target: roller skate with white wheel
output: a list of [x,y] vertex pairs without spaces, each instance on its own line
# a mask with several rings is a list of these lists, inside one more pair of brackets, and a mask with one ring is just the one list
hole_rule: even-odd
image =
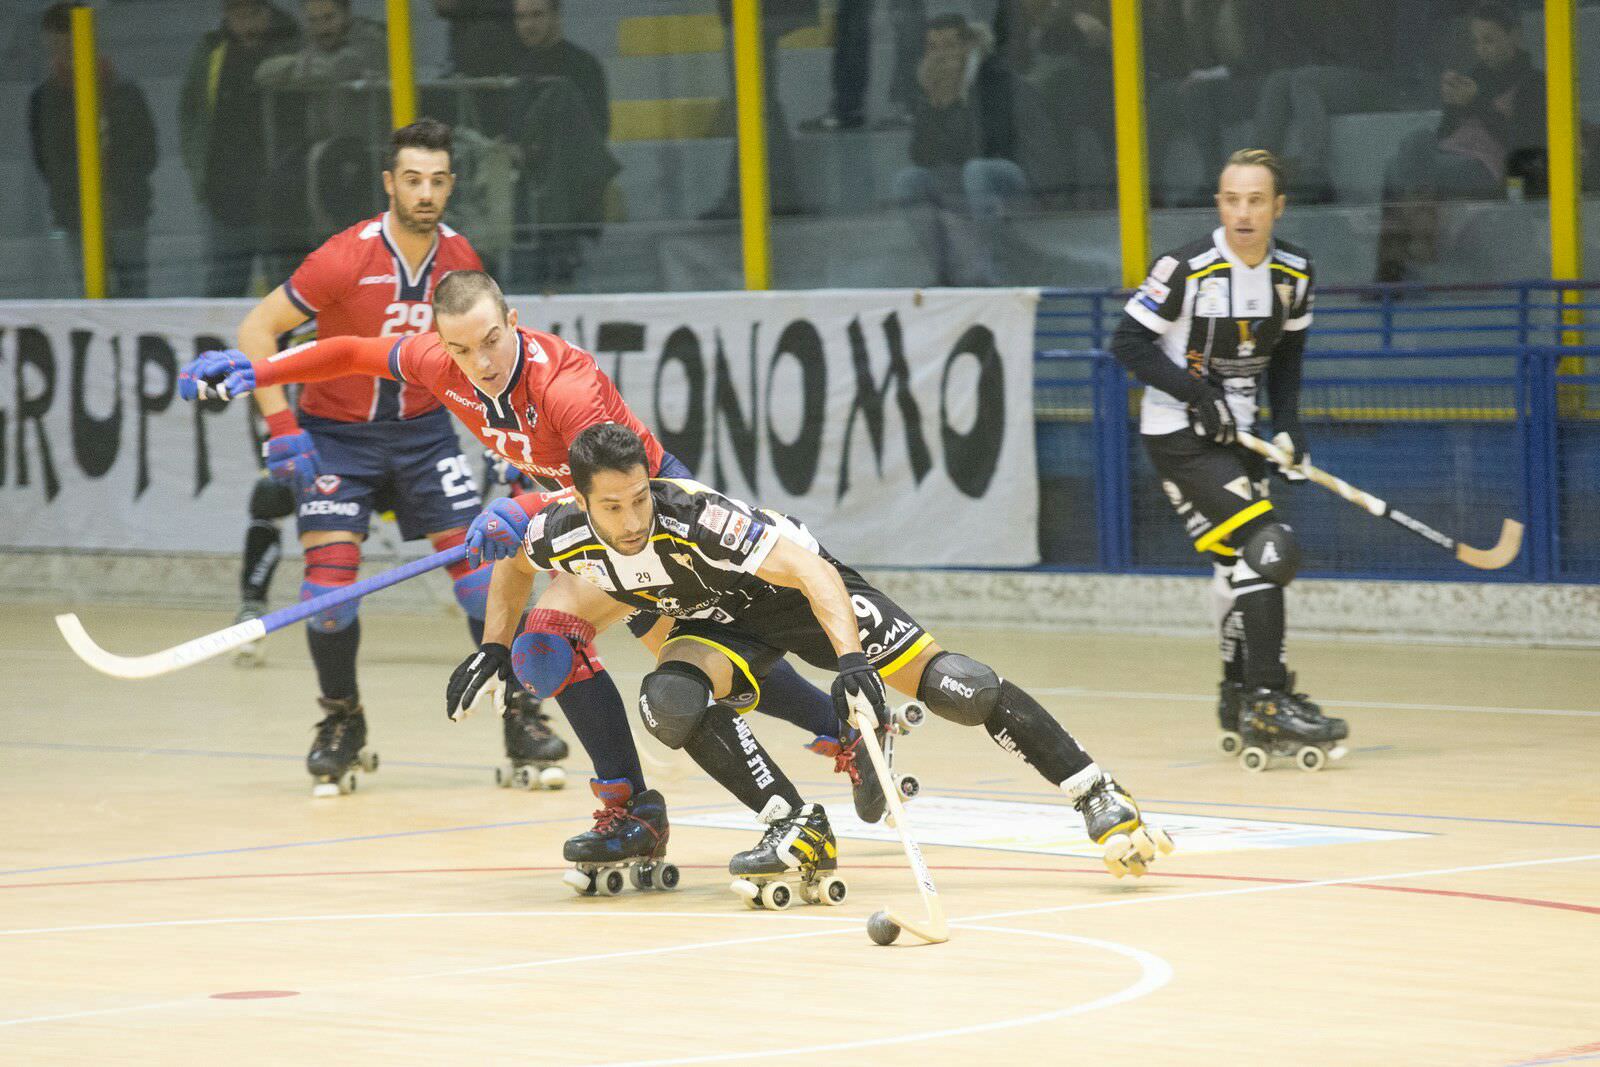
[[549,716],[542,712],[540,702],[525,690],[518,689],[507,696],[507,708],[503,716],[506,764],[495,769],[495,784],[504,787],[523,789],[562,789],[565,783],[565,772],[558,764],[569,755],[568,743],[553,733],[549,725]]
[[1239,753],[1240,764],[1246,771],[1259,772],[1266,769],[1273,758],[1292,758],[1297,766],[1308,772],[1320,771],[1328,762],[1342,759],[1348,753],[1342,741],[1349,735],[1346,720],[1324,716],[1320,707],[1304,694],[1293,691],[1294,677],[1291,673],[1284,689],[1258,688],[1251,693],[1240,717],[1241,749]]
[[319,697],[317,702],[326,715],[316,726],[316,736],[307,757],[307,769],[314,779],[313,797],[332,797],[354,792],[358,785],[358,772],[374,773],[379,765],[378,752],[366,748],[367,732],[363,709],[357,697],[334,699]]
[[634,795],[628,780],[591,780],[591,789],[604,806],[594,813],[595,827],[565,842],[562,856],[575,867],[564,874],[562,879],[580,895],[616,896],[630,883],[637,890],[670,890],[676,888],[681,877],[678,867],[664,860],[670,828],[664,798],[654,789]]
[[834,906],[844,903],[849,890],[844,880],[837,875],[837,845],[824,810],[817,804],[805,804],[795,812],[782,797],[773,797],[757,818],[768,826],[755,848],[734,855],[728,869],[735,876],[730,888],[751,909],[786,910],[797,895],[806,903]]
[[898,740],[926,721],[927,709],[921,702],[911,701],[895,710],[891,717],[891,727],[880,735],[885,764],[890,771],[893,787],[903,801],[910,801],[920,794],[920,781],[915,775],[899,771],[896,766],[896,751]]
[[1102,848],[1103,863],[1117,879],[1127,875],[1142,876],[1159,853],[1168,854],[1174,850],[1173,842],[1165,830],[1145,821],[1133,797],[1110,776],[1092,764],[1062,783],[1062,788],[1083,818],[1088,837]]
[[[232,663],[238,667],[255,667],[263,665],[265,661],[265,639],[258,639],[235,649],[232,654]],[[264,601],[246,600],[242,605],[234,621],[234,625],[258,619],[267,612],[267,605]]]
[[1236,755],[1242,747],[1239,730],[1239,717],[1248,697],[1249,689],[1241,682],[1224,680],[1220,683],[1217,710],[1220,732],[1217,746],[1225,755]]

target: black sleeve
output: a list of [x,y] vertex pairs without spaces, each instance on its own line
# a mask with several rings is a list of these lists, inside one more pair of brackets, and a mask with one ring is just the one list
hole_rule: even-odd
[[1303,372],[1303,360],[1307,336],[1306,331],[1285,333],[1276,346],[1268,372],[1267,389],[1274,431],[1281,431],[1300,426],[1299,406]]
[[1121,364],[1144,384],[1158,389],[1186,403],[1196,403],[1203,397],[1203,390],[1200,382],[1192,377],[1181,367],[1171,361],[1157,344],[1158,334],[1125,313],[1113,335],[1111,346],[1113,353]]

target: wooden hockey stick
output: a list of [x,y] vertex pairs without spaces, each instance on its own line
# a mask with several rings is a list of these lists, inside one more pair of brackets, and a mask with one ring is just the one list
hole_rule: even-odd
[[900,799],[876,735],[878,717],[865,694],[852,694],[849,699],[855,724],[861,735],[861,742],[877,774],[888,805],[890,821],[899,835],[904,851],[913,871],[927,915],[925,920],[910,920],[888,908],[872,917],[875,924],[881,915],[895,926],[910,932],[927,943],[941,943],[949,940],[949,933],[938,891],[916,842],[911,834]]
[[1269,442],[1240,430],[1236,439],[1244,447],[1276,463],[1304,474],[1308,479],[1380,518],[1386,518],[1435,545],[1454,554],[1458,560],[1477,569],[1490,570],[1503,568],[1515,560],[1520,551],[1524,529],[1522,524],[1509,518],[1503,520],[1498,542],[1492,548],[1480,549],[1460,542],[1393,507],[1382,499],[1353,486],[1338,477],[1309,464],[1291,466],[1289,454]]
[[100,672],[117,678],[138,679],[153,677],[184,669],[249,643],[330,608],[353,601],[426,572],[454,563],[466,557],[467,547],[461,545],[401,565],[338,590],[211,633],[155,653],[130,658],[103,650],[89,635],[74,613],[57,614],[55,621],[70,647],[84,662]]

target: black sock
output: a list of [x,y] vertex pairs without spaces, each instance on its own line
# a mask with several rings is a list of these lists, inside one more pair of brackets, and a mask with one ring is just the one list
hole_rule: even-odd
[[1244,633],[1241,612],[1235,607],[1225,617],[1221,626],[1220,649],[1223,668],[1223,680],[1242,684],[1245,679],[1244,652]]
[[322,695],[330,699],[354,698],[357,694],[356,671],[357,654],[360,641],[360,624],[357,618],[348,627],[332,632],[326,632],[307,626],[306,631],[309,650],[315,666]]
[[984,728],[1001,748],[1019,757],[1053,785],[1059,785],[1094,762],[1071,735],[1032,697],[1008,681],[1002,681],[998,706],[984,723]]
[[1256,578],[1236,598],[1237,609],[1242,619],[1244,672],[1244,683],[1253,688],[1283,689],[1287,684],[1287,671],[1284,664],[1285,613],[1283,588]]
[[247,528],[240,579],[241,599],[247,602],[263,602],[267,600],[270,583],[281,556],[281,539],[277,524],[271,520],[253,519]]
[[840,726],[831,696],[803,678],[787,660],[780,660],[762,682],[760,703],[755,710],[790,723],[815,735],[837,736]]
[[764,750],[744,719],[725,705],[715,704],[709,706],[683,748],[702,769],[750,809],[759,814],[773,795],[782,796],[796,811],[804,804],[801,796],[781,769]]
[[556,698],[576,737],[592,761],[596,777],[602,780],[628,779],[636,796],[647,788],[623,701],[609,672],[603,672],[568,685]]

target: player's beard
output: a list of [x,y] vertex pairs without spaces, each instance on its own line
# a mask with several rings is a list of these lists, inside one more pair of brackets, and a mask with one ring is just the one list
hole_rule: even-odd
[[424,219],[418,217],[397,199],[394,203],[394,213],[400,225],[410,232],[420,236],[431,236],[436,232],[443,215],[443,206],[438,207],[432,217]]

